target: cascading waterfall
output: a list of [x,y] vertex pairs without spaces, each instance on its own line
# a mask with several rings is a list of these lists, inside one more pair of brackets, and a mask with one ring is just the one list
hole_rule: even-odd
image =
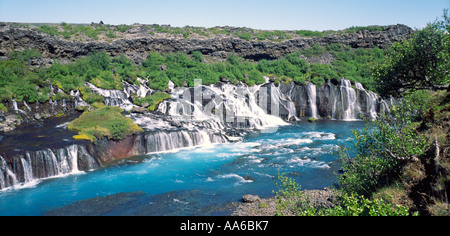
[[341,104],[344,109],[343,117],[342,119],[346,120],[350,120],[359,119],[356,116],[357,113],[359,108],[356,103],[357,101],[356,93],[355,89],[351,87],[351,83],[349,80],[341,78],[340,93],[341,96],[340,99]]
[[371,119],[374,119],[379,116],[376,110],[376,107],[379,99],[378,95],[371,91],[369,91],[365,90],[361,83],[356,82],[355,85],[355,87],[359,92],[364,94],[365,96],[365,103],[363,104],[361,104],[361,111],[365,106],[365,110]]
[[317,120],[318,116],[317,105],[316,101],[317,95],[317,89],[316,85],[309,82],[308,81],[306,85],[307,87],[308,95],[308,99],[310,110],[311,117],[316,118]]
[[[201,86],[193,88],[175,88],[172,94],[173,99],[169,101],[165,101],[158,111],[184,121],[189,121],[195,123],[204,123],[205,126],[220,128],[226,127],[233,128],[238,128],[261,129],[268,126],[281,125],[287,124],[281,118],[272,114],[278,114],[278,106],[271,106],[271,115],[268,114],[267,104],[261,101],[262,95],[266,92],[268,88],[262,89],[260,85],[250,86],[236,86],[229,84],[223,84],[220,86]],[[276,89],[271,89],[272,104],[279,104]],[[257,97],[260,97],[259,103]],[[291,106],[291,112],[294,113]]]
[[0,189],[16,185],[18,182],[18,181],[14,173],[9,167],[7,163],[4,158],[0,155]]
[[209,133],[203,130],[196,130],[192,131],[188,130],[182,130],[180,131],[160,131],[148,133],[145,136],[146,144],[146,148],[148,153],[155,153],[175,150],[177,149],[197,146],[200,145],[206,145],[214,143],[223,143],[227,142],[226,138],[222,134]]
[[129,94],[123,91],[119,90],[108,90],[99,88],[92,84],[88,83],[86,83],[93,93],[96,93],[102,95],[105,99],[104,101],[105,105],[113,106],[117,106],[123,109],[128,111],[132,109],[133,105],[129,99]]
[[52,177],[64,176],[70,174],[74,174],[83,173],[79,169],[79,163],[83,163],[83,170],[87,171],[93,169],[98,168],[94,159],[87,151],[84,147],[75,144],[64,148],[53,150],[49,149],[32,152],[28,152],[12,157],[12,165],[7,162],[1,155],[0,158],[0,189],[11,187],[20,187],[20,185],[33,184],[39,182],[39,180]]

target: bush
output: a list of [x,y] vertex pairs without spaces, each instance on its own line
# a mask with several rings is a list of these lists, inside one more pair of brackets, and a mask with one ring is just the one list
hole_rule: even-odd
[[[345,192],[367,195],[386,184],[393,181],[392,176],[397,176],[402,166],[409,161],[417,160],[425,151],[428,147],[428,142],[425,136],[416,131],[416,126],[414,119],[417,109],[421,105],[410,105],[414,102],[420,102],[413,99],[404,98],[400,104],[391,108],[390,113],[381,115],[377,120],[368,122],[365,129],[357,130],[353,130],[354,141],[352,150],[341,149],[341,155],[343,162],[343,169],[345,173],[339,177],[339,182]],[[356,152],[356,157],[350,161],[350,157],[349,152]]]
[[14,51],[9,54],[9,56],[11,59],[15,59],[25,62],[29,61],[31,59],[35,58],[39,58],[42,56],[40,52],[36,49],[25,49],[22,51]]
[[12,84],[12,91],[14,95],[17,99],[19,101],[26,101],[30,103],[35,103],[38,99],[38,93],[36,89],[36,85],[29,82],[23,79],[22,80],[18,80]]
[[52,36],[56,36],[58,34],[58,30],[56,26],[53,26],[43,25],[39,27],[38,26],[38,30],[39,30],[44,33],[48,34]]
[[323,37],[323,33],[318,31],[304,30],[298,30],[297,29],[296,34],[303,37]]
[[293,179],[289,178],[283,174],[278,176],[278,180],[282,183],[280,184],[276,183],[278,190],[276,193],[276,209],[275,214],[279,216],[287,215],[304,216],[406,216],[410,215],[408,206],[393,205],[384,199],[375,199],[371,200],[367,198],[353,194],[335,192],[337,195],[337,199],[334,207],[327,207],[316,204],[311,201],[308,196],[301,191],[301,188]]
[[2,103],[0,103],[0,112],[6,112],[4,113],[8,112],[8,110],[6,106]]
[[325,53],[326,51],[326,49],[325,48],[318,44],[313,44],[310,48],[306,49],[301,52],[304,56],[308,57],[319,56]]

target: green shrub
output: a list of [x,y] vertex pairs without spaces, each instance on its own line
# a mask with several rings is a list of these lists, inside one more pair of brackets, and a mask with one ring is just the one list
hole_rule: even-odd
[[[343,169],[345,173],[339,177],[339,182],[345,192],[354,193],[368,196],[377,189],[395,180],[391,176],[397,176],[402,166],[409,161],[418,159],[427,149],[429,145],[425,135],[417,133],[414,118],[417,113],[417,109],[420,105],[411,105],[415,102],[427,102],[404,98],[400,104],[391,108],[390,112],[386,115],[382,114],[379,118],[366,124],[366,128],[352,131],[354,136],[353,149],[347,152],[345,148],[341,150],[341,156],[343,160]],[[355,152],[356,156],[351,162],[349,152]]]
[[249,41],[253,39],[253,35],[250,33],[245,32],[241,33],[235,33],[235,35],[244,40]]
[[313,215],[340,216],[410,216],[409,208],[405,206],[393,205],[387,201],[383,199],[377,199],[371,200],[358,195],[348,194],[345,193],[338,197],[338,201],[340,204],[333,208],[324,209]]
[[130,29],[131,27],[132,26],[124,25],[120,25],[116,26],[117,30],[121,32],[122,33],[123,33]]
[[304,56],[309,57],[315,56],[319,56],[325,53],[326,51],[326,49],[322,46],[318,44],[313,44],[310,48],[306,49],[301,52]]
[[25,101],[31,103],[35,103],[38,99],[38,93],[36,90],[36,85],[29,82],[23,79],[22,80],[18,80],[12,84],[12,91],[17,101]]
[[323,33],[318,31],[304,30],[297,30],[295,33],[300,36],[305,37],[323,37]]
[[313,203],[309,198],[309,196],[303,193],[300,186],[293,179],[289,178],[283,174],[278,176],[278,179],[281,184],[276,183],[278,190],[276,193],[276,209],[275,214],[279,216],[287,215],[302,216],[410,216],[409,208],[405,206],[393,205],[384,199],[375,199],[371,200],[359,195],[335,192],[336,195],[335,206],[326,207]]
[[37,29],[44,33],[48,34],[52,36],[56,36],[58,34],[58,30],[56,26],[41,25],[43,26],[39,26]]
[[16,59],[25,62],[29,61],[31,59],[35,58],[39,58],[42,56],[40,52],[36,49],[25,49],[22,51],[14,51],[9,54],[9,57],[12,59]]
[[8,110],[6,106],[2,103],[0,103],[0,111],[5,112],[5,113],[9,111]]

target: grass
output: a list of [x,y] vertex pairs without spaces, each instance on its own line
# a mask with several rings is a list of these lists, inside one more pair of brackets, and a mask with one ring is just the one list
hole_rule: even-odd
[[171,97],[169,94],[162,92],[157,91],[151,95],[143,98],[138,98],[134,100],[134,103],[137,105],[141,105],[145,103],[147,103],[149,104],[148,109],[150,111],[155,111],[155,110],[158,105],[158,104],[167,99],[170,99]]
[[74,139],[81,140],[88,140],[95,143],[97,139],[101,139],[105,137],[112,140],[120,140],[130,135],[139,133],[144,131],[138,125],[134,124],[132,120],[122,115],[123,110],[117,107],[109,106],[99,103],[94,103],[97,109],[93,111],[83,113],[80,117],[69,123],[68,128],[69,130],[78,132],[78,134],[74,136]]

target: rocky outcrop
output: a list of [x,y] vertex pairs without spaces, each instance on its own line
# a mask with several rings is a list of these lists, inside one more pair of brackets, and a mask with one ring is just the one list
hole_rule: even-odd
[[354,33],[336,33],[321,37],[297,37],[279,42],[269,41],[247,41],[232,35],[227,35],[202,38],[182,38],[164,37],[142,34],[132,37],[117,39],[110,43],[91,40],[84,42],[72,42],[59,37],[54,37],[33,29],[4,24],[0,24],[0,57],[7,57],[11,51],[27,48],[37,49],[43,54],[39,64],[51,63],[51,59],[56,59],[60,61],[70,60],[87,55],[93,51],[104,51],[112,55],[125,54],[139,63],[146,57],[148,51],[155,51],[160,53],[179,52],[190,53],[194,51],[199,51],[206,55],[218,58],[224,58],[233,52],[247,59],[257,60],[264,59],[276,59],[293,52],[307,48],[314,44],[327,45],[334,43],[339,43],[356,48],[369,48],[378,47],[383,48],[407,37],[414,31],[405,25],[399,25],[385,26],[382,31],[373,31],[365,30]]

